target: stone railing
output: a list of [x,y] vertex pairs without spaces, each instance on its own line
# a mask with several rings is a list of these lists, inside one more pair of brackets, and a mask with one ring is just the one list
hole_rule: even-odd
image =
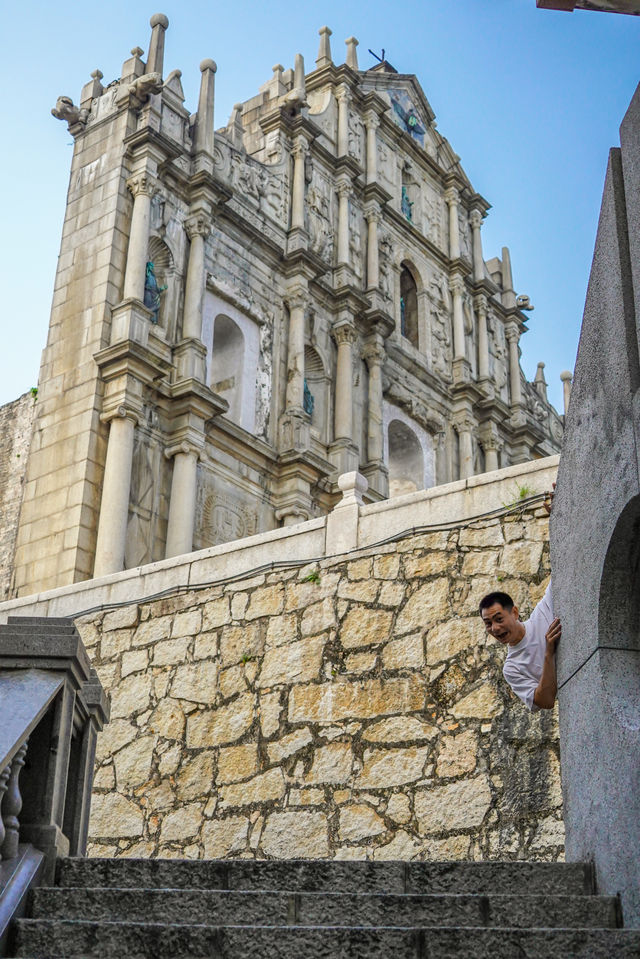
[[81,855],[85,853],[97,734],[108,719],[107,699],[72,621],[61,619],[27,618],[12,617],[0,630],[0,956],[10,921],[23,910],[29,887],[51,879],[57,855]]

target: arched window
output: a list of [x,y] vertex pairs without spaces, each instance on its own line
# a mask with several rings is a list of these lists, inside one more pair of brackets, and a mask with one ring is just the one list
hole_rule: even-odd
[[305,373],[304,388],[305,410],[310,415],[312,432],[322,442],[327,443],[326,429],[328,418],[327,402],[329,396],[327,375],[320,355],[312,346],[305,346],[304,363]]
[[402,264],[400,278],[400,296],[401,330],[402,336],[409,340],[415,348],[418,348],[418,308],[417,285],[409,269],[406,264]]
[[421,444],[415,433],[404,423],[397,419],[390,421],[388,429],[389,471],[389,497],[396,496],[416,491],[424,488],[424,456]]
[[214,321],[211,378],[211,389],[229,402],[227,417],[240,426],[243,400],[244,340],[242,332],[238,325],[226,315],[220,313]]

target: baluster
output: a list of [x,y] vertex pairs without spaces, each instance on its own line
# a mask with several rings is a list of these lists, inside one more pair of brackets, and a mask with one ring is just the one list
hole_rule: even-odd
[[6,791],[11,770],[10,765],[0,772],[0,860],[2,860],[2,847],[5,837],[5,833],[4,816],[2,810],[3,797]]
[[5,859],[11,859],[16,857],[18,853],[19,835],[19,823],[18,816],[22,808],[22,799],[18,782],[21,769],[24,765],[27,748],[27,741],[20,748],[14,757],[11,765],[8,782],[2,808],[2,817],[4,821],[5,837],[0,849],[0,858]]

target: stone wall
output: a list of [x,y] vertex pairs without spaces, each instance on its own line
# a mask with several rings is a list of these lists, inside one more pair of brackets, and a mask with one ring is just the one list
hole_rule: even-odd
[[196,857],[433,858],[561,858],[563,847],[556,712],[530,715],[501,679],[504,651],[485,636],[476,608],[482,594],[498,585],[512,594],[526,616],[545,588],[549,573],[548,521],[542,509],[531,506],[495,518],[438,531],[399,535],[393,542],[291,568],[87,615],[75,620],[112,700],[112,719],[99,740],[90,834],[90,855]]
[[35,408],[35,397],[31,392],[27,392],[17,399],[0,407],[0,602],[8,597],[13,569],[13,559],[19,514],[23,495],[24,478],[31,441]]

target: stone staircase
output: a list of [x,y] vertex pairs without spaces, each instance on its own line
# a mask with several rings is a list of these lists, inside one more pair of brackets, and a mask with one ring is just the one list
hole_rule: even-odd
[[114,957],[131,959],[175,957],[208,957],[212,959],[394,959],[561,959],[639,959],[640,930],[622,930],[618,900],[594,895],[592,869],[581,864],[476,862],[434,863],[307,861],[214,861],[91,859],[69,859],[58,862],[56,887],[32,890],[29,917],[15,921],[8,954],[17,957]]

